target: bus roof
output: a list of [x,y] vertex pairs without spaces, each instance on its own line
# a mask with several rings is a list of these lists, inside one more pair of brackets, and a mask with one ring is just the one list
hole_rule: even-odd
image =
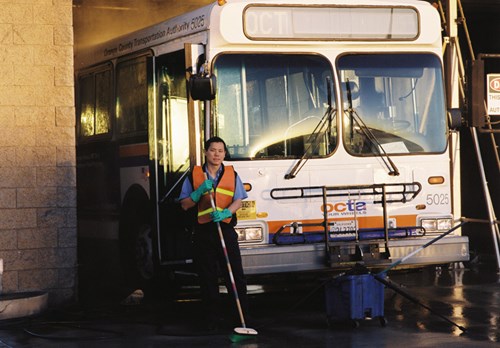
[[[241,0],[228,0],[221,6],[216,2],[201,8],[111,40],[80,51],[75,55],[75,70],[84,68],[153,46],[210,29],[213,41],[219,43],[252,43],[270,41],[274,43],[296,41],[335,41],[340,40],[328,34],[337,27],[346,32],[338,35],[346,35],[347,39],[339,39],[346,42],[359,25],[370,21],[376,27],[380,14],[374,13],[369,21],[349,21],[349,13],[340,13],[329,15],[324,14],[328,8],[344,9],[361,8],[366,14],[378,7],[411,8],[416,9],[413,21],[417,33],[413,39],[408,36],[407,41],[419,40],[426,43],[437,41],[440,36],[439,17],[438,13],[428,2],[416,0],[318,0],[304,4],[303,0]],[[288,16],[295,19],[294,23],[305,22],[299,30],[306,33],[310,24],[311,38],[296,37],[294,32],[289,37],[273,35],[272,26],[275,32],[281,34],[283,27],[279,23],[284,19],[286,9],[293,9]],[[408,14],[404,14],[389,24],[399,26],[402,32],[415,29],[408,29]],[[255,26],[267,20],[266,28],[253,37]],[[214,15],[220,17],[220,23],[210,23]],[[316,14],[307,12],[311,7],[316,7]],[[428,21],[429,13],[437,18],[433,21]],[[323,36],[314,36],[315,30],[320,30]],[[376,38],[365,41],[382,41]],[[263,33],[272,32],[268,38]],[[369,24],[365,30],[371,31]],[[249,21],[257,18],[253,24]],[[352,41],[363,41],[361,38]],[[248,15],[242,15],[246,10]]]
[[127,54],[139,51],[147,47],[153,46],[176,39],[177,38],[206,30],[209,26],[210,13],[216,2],[185,14],[177,16],[149,27],[138,30],[131,33],[125,34],[116,38],[82,50],[75,55],[75,69],[83,68]]

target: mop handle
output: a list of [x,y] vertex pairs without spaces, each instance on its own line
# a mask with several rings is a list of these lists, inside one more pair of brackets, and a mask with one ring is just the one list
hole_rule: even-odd
[[[222,247],[224,254],[229,275],[232,287],[236,302],[237,307],[241,322],[243,328],[246,328],[245,322],[241,305],[233,274],[232,269],[229,258],[221,227],[219,222],[216,223],[218,230],[219,237]],[[216,206],[212,195],[213,189],[211,189],[209,193],[210,201],[213,210],[216,211]],[[207,173],[204,173],[205,179],[208,179]]]
[[393,268],[402,263],[425,248],[441,239],[455,230],[467,223],[466,221],[462,222],[454,227],[435,238],[423,245],[404,257],[393,263],[388,267],[384,270],[378,273],[377,275],[382,275],[386,273]]
[[414,297],[401,289],[392,283],[389,279],[385,279],[381,277],[379,272],[379,274],[373,274],[374,278],[382,284],[391,289],[395,291],[401,295],[405,297],[414,303],[419,305],[431,312],[432,314],[436,315],[451,324],[457,327],[464,332],[467,330],[464,327],[459,325],[443,315],[437,312],[430,307],[419,301]]

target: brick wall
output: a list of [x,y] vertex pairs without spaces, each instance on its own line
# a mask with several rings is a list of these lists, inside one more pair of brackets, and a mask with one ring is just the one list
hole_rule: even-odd
[[73,45],[72,0],[0,0],[0,258],[4,260],[3,293],[43,290],[49,292],[49,304],[56,305],[71,301],[75,297],[76,271],[76,189],[74,91],[73,86]]

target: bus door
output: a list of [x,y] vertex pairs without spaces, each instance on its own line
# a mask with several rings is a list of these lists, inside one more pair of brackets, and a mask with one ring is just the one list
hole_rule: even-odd
[[188,175],[191,163],[196,160],[192,152],[196,153],[196,139],[200,138],[193,135],[199,134],[199,129],[194,125],[199,124],[192,116],[194,107],[187,96],[186,79],[186,67],[191,63],[186,61],[186,56],[185,49],[157,56],[155,64],[157,103],[156,127],[155,131],[156,145],[156,157],[155,180],[157,188],[156,215],[158,248],[159,260],[164,265],[186,264],[191,262],[191,232],[193,219],[190,215],[194,212],[184,212],[177,201],[182,187],[182,183]]

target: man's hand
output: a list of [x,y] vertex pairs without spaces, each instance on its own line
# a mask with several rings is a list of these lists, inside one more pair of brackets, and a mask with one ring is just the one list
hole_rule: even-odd
[[211,217],[214,222],[219,222],[232,217],[232,214],[230,210],[226,208],[227,209],[225,209],[221,211],[215,211],[211,213],[210,212]]
[[204,193],[211,191],[213,187],[213,183],[211,179],[207,179],[194,191],[190,194],[191,199],[196,203],[198,203]]

